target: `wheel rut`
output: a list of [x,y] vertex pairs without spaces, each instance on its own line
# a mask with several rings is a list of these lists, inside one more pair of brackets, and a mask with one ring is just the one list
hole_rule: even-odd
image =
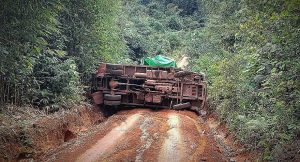
[[72,140],[63,148],[59,148],[56,153],[48,156],[42,161],[75,161],[79,162],[88,161],[131,161],[140,162],[144,161],[157,162],[167,162],[206,161],[229,161],[230,157],[223,153],[217,142],[211,132],[210,129],[201,118],[192,112],[183,112],[171,110],[154,111],[142,109],[136,110],[132,110],[122,111],[110,117],[108,121],[100,124],[100,128],[93,133],[76,140]]
[[141,162],[143,161],[142,157],[144,153],[148,148],[149,150],[149,148],[154,140],[149,133],[147,129],[150,127],[152,122],[150,118],[149,117],[145,117],[145,118],[139,128],[141,129],[142,133],[140,137],[140,141],[143,143],[136,151],[137,154],[136,155],[135,162]]
[[158,160],[160,162],[164,162],[168,161],[179,162],[184,158],[182,152],[182,145],[180,129],[180,121],[178,116],[173,114],[172,114],[168,116],[168,120],[167,120],[169,127],[169,129],[165,138],[162,149],[161,148],[160,154]]
[[112,130],[89,149],[84,152],[77,160],[76,158],[76,162],[80,162],[91,161],[89,162],[95,161],[99,161],[99,158],[101,158],[101,154],[102,155],[115,145],[116,145],[118,141],[138,120],[141,116],[140,114],[136,114],[129,117],[123,122]]

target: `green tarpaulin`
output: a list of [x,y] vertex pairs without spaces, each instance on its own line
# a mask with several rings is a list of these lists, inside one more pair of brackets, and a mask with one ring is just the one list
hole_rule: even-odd
[[142,60],[144,61],[142,61],[144,65],[159,67],[176,67],[176,62],[173,60],[167,57],[160,55],[158,55],[152,58],[148,57],[144,59]]

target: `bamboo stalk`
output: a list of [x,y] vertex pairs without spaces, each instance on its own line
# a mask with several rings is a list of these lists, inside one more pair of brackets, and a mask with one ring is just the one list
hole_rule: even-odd
[[3,76],[2,75],[0,79],[1,83],[0,89],[1,87],[0,92],[1,93],[0,96],[1,96],[0,99],[1,104],[5,103],[4,102],[4,98],[3,100],[4,96],[4,81]]
[[15,83],[15,85],[14,89],[15,87],[14,92],[14,104],[18,103],[17,102],[17,85]]

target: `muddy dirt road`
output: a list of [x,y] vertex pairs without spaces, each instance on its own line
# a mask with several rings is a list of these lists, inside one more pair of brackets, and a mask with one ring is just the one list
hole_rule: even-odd
[[[175,162],[184,161],[235,161],[237,158],[235,154],[229,155],[228,146],[217,138],[216,132],[211,131],[210,125],[214,126],[214,123],[206,124],[202,119],[192,112],[186,111],[181,112],[170,110],[156,111],[145,109],[134,109],[136,110],[122,111],[112,116],[105,122],[101,124],[96,128],[84,136],[73,140],[43,157],[42,160],[53,161],[75,161],[79,162],[90,161],[137,161],[135,162],[148,161]],[[222,143],[225,145],[223,149]]]

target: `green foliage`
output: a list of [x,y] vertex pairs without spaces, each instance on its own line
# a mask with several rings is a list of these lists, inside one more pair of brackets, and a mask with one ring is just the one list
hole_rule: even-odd
[[72,59],[68,59],[63,61],[59,58],[49,54],[45,56],[40,57],[38,63],[34,68],[33,72],[35,80],[32,82],[36,83],[31,90],[30,97],[30,101],[36,105],[40,106],[55,105],[64,105],[82,100],[81,95],[83,92],[80,86],[79,81],[80,80],[79,75],[76,63]]
[[173,16],[169,18],[168,22],[168,26],[170,29],[177,30],[181,30],[183,27],[183,25],[181,21],[175,16]]
[[198,1],[164,1],[152,0],[144,1],[134,0],[124,2],[123,13],[125,19],[121,21],[123,28],[125,39],[129,48],[129,55],[134,61],[139,62],[140,59],[147,56],[154,56],[160,54],[166,55],[175,58],[174,53],[181,54],[185,52],[186,44],[185,46],[186,41],[182,41],[187,38],[190,32],[185,32],[192,28],[197,29],[202,27],[199,22],[201,22],[201,17],[199,16],[201,13],[198,9]]
[[213,1],[203,0],[196,1],[168,0],[161,1],[153,0],[135,1],[125,2],[123,12],[128,16],[124,21],[124,35],[130,50],[129,54],[132,58],[137,60],[144,56],[162,54],[177,57],[181,55],[188,55],[191,59],[189,68],[198,72],[205,72],[208,77],[209,87],[209,96],[213,110],[219,113],[221,118],[226,121],[235,132],[239,140],[251,149],[259,149],[264,151],[264,157],[267,161],[279,156],[279,150],[274,148],[281,148],[296,138],[300,131],[299,106],[300,61],[299,46],[299,0],[283,1],[284,0],[270,1],[231,0],[223,1],[217,0]]
[[191,68],[199,71],[206,68],[206,72],[209,78],[209,94],[214,108],[220,115],[231,127],[235,131],[238,138],[251,149],[263,149],[265,160],[274,160],[273,157],[278,157],[279,151],[274,148],[280,148],[293,141],[300,132],[299,105],[300,80],[299,75],[300,58],[299,51],[299,31],[300,27],[299,20],[299,11],[300,1],[296,0],[290,1],[241,1],[237,0],[221,1],[207,1],[203,0],[207,19],[205,29],[194,32],[192,36],[197,38],[191,39],[189,53],[191,57],[200,57],[193,62],[198,63]]
[[21,98],[27,103],[42,106],[50,106],[55,107],[81,101],[83,82],[84,78],[88,80],[100,61],[116,63],[138,63],[142,57],[160,54],[175,58],[185,55],[191,58],[189,68],[197,72],[205,72],[208,77],[209,87],[209,95],[212,107],[236,134],[240,141],[250,148],[264,150],[264,156],[265,160],[271,160],[275,157],[280,157],[280,149],[289,144],[299,136],[300,128],[300,53],[299,39],[300,35],[300,0],[277,0],[273,1],[245,0],[133,0],[127,1],[93,0],[42,0],[38,1],[2,0],[0,8],[0,76],[7,78],[9,83],[14,83],[12,87],[21,85],[25,92]]
[[34,1],[24,1],[18,0],[14,1],[8,0],[1,1],[0,12],[0,58],[1,56],[0,65],[0,74],[10,75],[13,78],[18,78],[18,75],[27,75],[31,72],[35,62],[35,58],[41,54],[40,51],[48,45],[46,39],[51,35],[49,34],[57,32],[57,27],[56,29],[57,22],[55,18],[57,15],[61,7],[59,1],[55,0],[45,1],[41,1],[38,3]]
[[116,63],[116,58],[120,58],[124,57],[126,50],[125,45],[122,41],[119,30],[117,26],[117,12],[120,8],[120,1],[99,0],[95,1],[86,1],[77,0],[73,1],[64,1],[65,7],[61,14],[60,22],[63,29],[63,34],[67,37],[65,42],[66,46],[66,50],[69,56],[73,57],[77,64],[79,68],[79,72],[88,77],[92,72],[93,73],[100,61],[106,61]]
[[100,61],[116,62],[125,58],[126,47],[121,35],[118,25],[118,12],[121,8],[121,1],[98,0],[94,1],[62,0],[22,1],[5,0],[1,2],[0,11],[0,75],[8,79],[9,85],[16,85],[12,87],[24,85],[21,91],[24,96],[20,97],[28,104],[33,104],[41,107],[57,105],[66,105],[71,103],[75,103],[82,100],[82,89],[81,80],[86,81],[91,77]]

